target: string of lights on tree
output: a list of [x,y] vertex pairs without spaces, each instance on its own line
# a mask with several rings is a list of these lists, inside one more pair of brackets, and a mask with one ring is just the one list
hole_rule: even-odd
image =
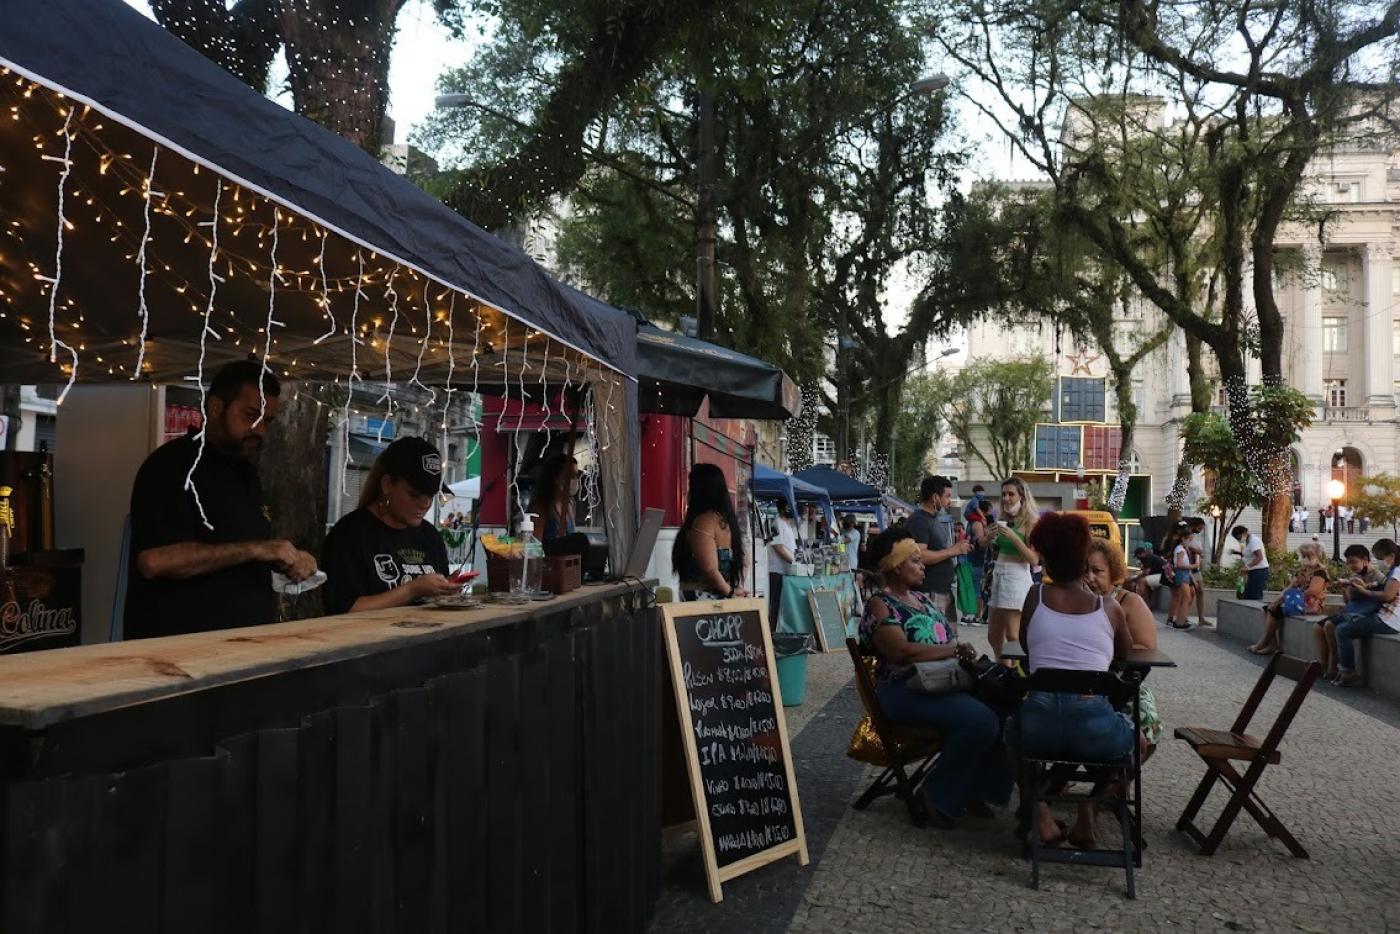
[[[464,335],[470,335],[471,401],[486,384],[525,396],[527,372],[547,401],[562,372],[566,398],[572,382],[607,380],[607,410],[614,411],[615,378],[589,366],[585,355],[491,306],[346,238],[289,208],[168,149],[142,141],[123,126],[109,131],[100,112],[0,67],[0,132],[8,136],[6,152],[32,154],[0,169],[0,330],[34,352],[30,369],[46,360],[64,386],[60,404],[75,381],[98,378],[189,384],[203,395],[213,364],[249,354],[278,376],[307,383],[320,406],[333,397],[340,411],[331,417],[347,432],[352,417],[363,414],[356,397],[368,380],[380,383],[381,430],[397,414],[408,412],[448,429]],[[119,269],[122,261],[131,267],[129,295],[104,292],[92,268]],[[590,515],[601,505],[595,449],[585,475]],[[130,307],[129,332],[118,333],[110,308]],[[36,213],[33,199],[41,186],[49,185],[50,210]],[[584,422],[597,449],[590,392]],[[465,407],[479,447],[481,426],[470,403]],[[90,319],[84,305],[100,299],[105,315]],[[339,481],[342,495],[351,461],[348,443]],[[186,484],[198,502],[191,471]],[[483,380],[487,366],[501,374]]]
[[812,457],[817,429],[817,422],[819,407],[821,403],[820,395],[815,383],[806,383],[801,386],[801,408],[797,417],[789,421],[786,426],[788,461],[791,471],[795,472],[807,469],[813,465]]

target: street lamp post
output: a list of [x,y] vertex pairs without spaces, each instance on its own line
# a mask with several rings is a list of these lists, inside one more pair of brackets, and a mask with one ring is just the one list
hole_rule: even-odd
[[1332,558],[1334,562],[1341,562],[1340,543],[1340,522],[1338,518],[1338,507],[1346,492],[1345,484],[1342,480],[1334,478],[1327,483],[1327,491],[1331,503],[1334,546]]

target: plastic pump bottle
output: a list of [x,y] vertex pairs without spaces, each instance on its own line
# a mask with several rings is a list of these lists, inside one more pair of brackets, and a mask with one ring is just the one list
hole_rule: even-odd
[[534,535],[534,521],[536,514],[524,513],[520,525],[520,538],[523,546],[518,579],[512,579],[511,591],[518,596],[533,597],[540,592],[542,577],[542,566],[544,555],[542,546]]

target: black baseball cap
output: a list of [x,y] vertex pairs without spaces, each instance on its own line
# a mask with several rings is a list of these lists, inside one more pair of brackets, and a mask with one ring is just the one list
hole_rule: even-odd
[[393,442],[380,455],[380,460],[386,474],[392,477],[406,480],[420,495],[431,496],[450,492],[443,482],[441,456],[433,445],[420,437],[404,437]]

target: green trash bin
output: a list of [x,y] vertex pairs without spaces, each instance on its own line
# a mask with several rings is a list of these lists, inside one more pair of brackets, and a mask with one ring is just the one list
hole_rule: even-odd
[[777,633],[772,636],[779,684],[779,693],[783,706],[790,707],[801,705],[805,699],[807,676],[807,658],[812,650],[813,639],[810,635],[801,633]]

